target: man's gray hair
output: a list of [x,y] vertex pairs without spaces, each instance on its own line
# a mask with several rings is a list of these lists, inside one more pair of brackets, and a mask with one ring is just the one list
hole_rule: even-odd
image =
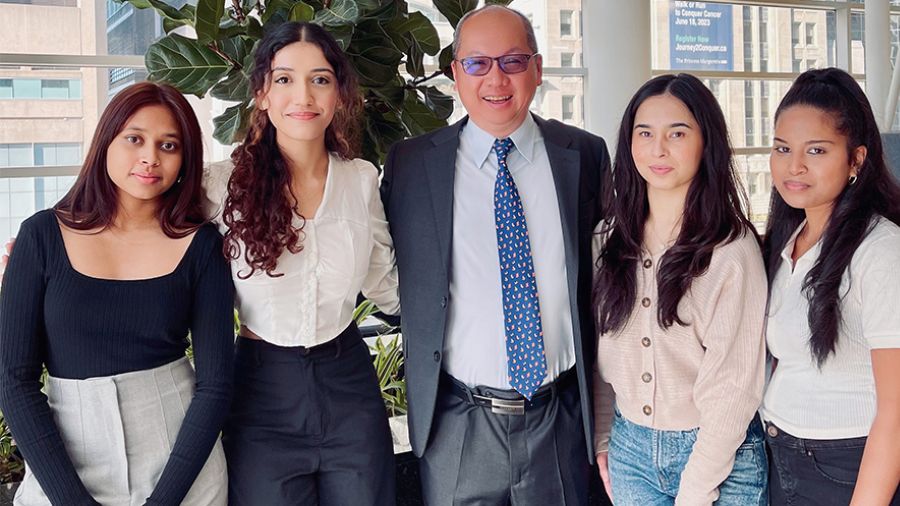
[[456,59],[458,50],[460,43],[460,36],[464,23],[472,17],[488,10],[499,9],[511,12],[517,15],[521,20],[525,29],[528,48],[532,53],[538,53],[538,48],[536,39],[534,29],[529,19],[519,11],[503,5],[495,4],[490,4],[477,9],[471,10],[462,17],[457,24],[454,34],[452,45],[452,54],[454,59]]

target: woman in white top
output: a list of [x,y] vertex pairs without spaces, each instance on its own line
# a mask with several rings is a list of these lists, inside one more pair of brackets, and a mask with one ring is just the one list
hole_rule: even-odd
[[767,425],[767,438],[772,458],[770,495],[772,504],[861,505],[900,505],[900,351],[900,189],[885,166],[881,140],[871,107],[855,79],[840,69],[808,70],[797,79],[776,110],[773,148],[770,164],[774,185],[765,248],[770,287],[767,342],[775,367],[760,410]]
[[594,294],[599,334],[594,396],[596,460],[606,489],[617,505],[766,505],[766,466],[763,429],[756,415],[763,388],[765,353],[763,330],[766,296],[766,281],[759,241],[743,210],[746,198],[737,182],[723,113],[711,92],[695,76],[680,74],[655,77],[639,89],[627,107],[620,129],[613,179],[616,193],[611,221],[599,224],[595,244],[598,255]]
[[257,47],[250,82],[256,99],[249,132],[226,166],[211,166],[206,181],[212,214],[217,214],[234,278],[241,329],[236,348],[235,398],[223,437],[229,472],[229,503],[233,505],[395,505],[393,449],[384,406],[369,352],[351,317],[360,290],[388,314],[400,310],[393,249],[378,190],[378,172],[372,164],[357,158],[361,103],[353,68],[333,38],[322,27],[304,23],[283,23],[265,36]]

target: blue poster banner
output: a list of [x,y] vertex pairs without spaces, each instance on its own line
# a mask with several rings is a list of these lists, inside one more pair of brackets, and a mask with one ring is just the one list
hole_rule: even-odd
[[732,6],[706,2],[669,0],[670,65],[672,69],[685,70],[734,70],[733,55],[733,39]]

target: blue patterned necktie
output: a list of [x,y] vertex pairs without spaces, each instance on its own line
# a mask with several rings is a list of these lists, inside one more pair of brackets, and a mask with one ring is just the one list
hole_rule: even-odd
[[513,145],[512,139],[496,139],[493,148],[496,153],[499,167],[494,190],[495,221],[500,265],[509,382],[513,388],[530,400],[543,381],[547,371],[544,349],[540,307],[527,226],[521,199],[507,164],[507,158]]

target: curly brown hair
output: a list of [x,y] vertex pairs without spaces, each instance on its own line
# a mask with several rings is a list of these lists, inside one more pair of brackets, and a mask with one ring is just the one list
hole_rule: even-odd
[[[286,249],[295,254],[302,250],[302,230],[306,220],[297,210],[299,202],[290,190],[291,175],[276,141],[276,130],[265,111],[254,107],[249,129],[243,142],[236,148],[231,156],[234,166],[227,188],[228,192],[223,211],[223,220],[228,229],[224,237],[224,252],[227,258],[238,259],[241,255],[241,243],[244,247],[243,256],[251,271],[237,274],[240,279],[247,279],[259,270],[272,277],[282,276],[275,272],[277,260]],[[347,57],[330,34],[322,27],[309,23],[287,22],[277,26],[263,37],[254,55],[254,65],[250,79],[252,92],[255,97],[262,97],[270,83],[271,67],[275,54],[284,47],[297,42],[309,42],[320,48],[334,71],[338,87],[338,102],[332,121],[325,131],[325,149],[345,159],[352,159],[358,155],[360,142],[362,102],[356,74]],[[297,228],[292,223],[294,215],[301,217],[301,225]]]

